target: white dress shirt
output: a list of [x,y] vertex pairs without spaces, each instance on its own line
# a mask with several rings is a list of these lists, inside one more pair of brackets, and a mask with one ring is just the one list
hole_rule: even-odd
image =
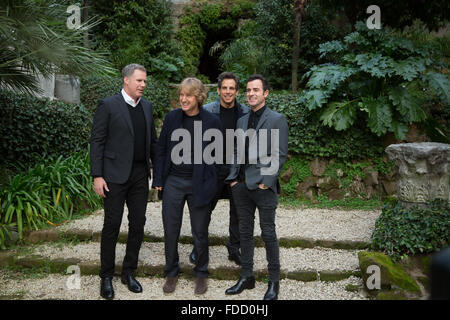
[[122,88],[121,92],[124,99],[126,103],[127,103],[133,107],[136,107],[139,103],[141,98],[138,99],[136,103],[133,98],[132,98],[127,94],[123,88]]

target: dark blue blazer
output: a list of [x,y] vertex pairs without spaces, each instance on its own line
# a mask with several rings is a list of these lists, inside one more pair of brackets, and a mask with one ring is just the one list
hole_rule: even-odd
[[[172,149],[180,142],[178,141],[171,141],[171,137],[174,130],[182,128],[183,116],[183,110],[179,108],[169,112],[165,117],[159,139],[156,148],[154,171],[154,175],[152,188],[162,186],[164,191],[164,186],[170,171]],[[208,205],[212,200],[216,192],[217,186],[217,168],[215,164],[205,164],[202,157],[202,164],[194,164],[193,175],[192,179],[193,185],[193,191],[194,205],[197,207]],[[206,111],[201,106],[199,115],[202,122],[202,133],[209,129],[214,128],[222,130],[221,122],[218,116]],[[202,141],[202,155],[206,146],[212,142],[209,141]]]

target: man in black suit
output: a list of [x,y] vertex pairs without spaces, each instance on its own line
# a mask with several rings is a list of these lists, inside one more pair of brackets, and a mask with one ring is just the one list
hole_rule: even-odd
[[[263,300],[274,300],[278,299],[280,274],[279,246],[275,228],[275,215],[278,202],[277,194],[279,190],[278,178],[287,155],[288,149],[288,127],[285,117],[279,113],[270,109],[266,104],[266,99],[269,93],[267,80],[261,75],[253,75],[248,78],[246,91],[247,99],[252,110],[237,121],[237,127],[247,134],[237,135],[238,145],[246,147],[239,157],[239,152],[235,153],[235,160],[226,179],[230,186],[236,206],[239,219],[239,225],[242,263],[241,276],[237,284],[225,291],[227,295],[239,294],[245,289],[252,289],[255,285],[255,279],[253,273],[254,241],[254,227],[255,211],[257,207],[260,219],[261,235],[265,245],[268,264],[269,284]],[[242,162],[242,155],[246,156]]]
[[127,284],[129,290],[137,293],[142,292],[142,287],[134,276],[138,261],[138,256],[144,233],[146,207],[149,189],[150,167],[150,158],[153,162],[157,139],[152,112],[153,108],[152,103],[141,97],[146,85],[146,70],[143,66],[136,64],[129,64],[122,70],[123,82],[123,89],[119,94],[100,100],[94,118],[91,136],[90,158],[91,162],[91,174],[94,179],[94,189],[97,194],[104,198],[104,222],[101,239],[101,296],[107,299],[114,299],[114,290],[112,285],[115,263],[115,250],[123,214],[125,201],[128,208],[129,229],[125,257],[123,262],[121,278],[123,284]]

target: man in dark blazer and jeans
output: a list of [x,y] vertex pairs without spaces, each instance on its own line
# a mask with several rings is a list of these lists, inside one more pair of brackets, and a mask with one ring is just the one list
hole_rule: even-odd
[[106,299],[114,299],[114,291],[112,283],[115,264],[115,250],[122,219],[125,202],[128,208],[129,229],[125,257],[123,262],[121,278],[123,284],[127,284],[129,290],[137,293],[142,292],[142,287],[134,276],[134,272],[137,268],[138,258],[144,232],[146,208],[149,189],[150,167],[150,158],[153,162],[157,139],[153,116],[153,108],[152,103],[141,97],[146,85],[146,70],[143,66],[136,64],[129,64],[122,70],[123,82],[123,88],[120,94],[100,100],[94,118],[91,136],[90,156],[91,166],[91,174],[94,178],[94,189],[97,194],[104,198],[104,222],[101,238],[101,268],[100,272],[101,282],[100,295]]
[[246,135],[237,136],[238,144],[246,146],[239,157],[239,151],[235,152],[236,156],[229,175],[226,180],[230,185],[239,218],[242,268],[240,278],[236,285],[226,290],[226,295],[240,294],[245,289],[251,289],[255,287],[255,279],[253,273],[254,241],[254,221],[256,207],[260,218],[261,236],[265,244],[268,265],[269,285],[263,300],[274,300],[278,298],[280,274],[279,246],[275,228],[275,214],[278,201],[277,195],[279,186],[278,178],[287,155],[288,147],[288,126],[284,116],[266,107],[266,99],[269,93],[267,81],[260,75],[254,75],[248,78],[246,92],[248,102],[251,108],[250,112],[238,120],[237,129],[241,129]]
[[[195,286],[194,293],[198,295],[204,294],[207,290],[208,265],[209,261],[208,234],[209,215],[211,202],[216,192],[217,182],[217,169],[215,163],[207,163],[203,157],[205,149],[211,143],[203,140],[204,132],[214,130],[220,135],[221,125],[218,117],[204,110],[202,106],[207,96],[207,92],[202,82],[196,78],[186,78],[181,83],[179,89],[180,108],[170,111],[165,118],[157,146],[154,176],[152,187],[162,192],[162,211],[165,245],[165,256],[166,262],[164,272],[166,276],[166,281],[163,287],[163,292],[169,294],[175,291],[180,269],[179,263],[178,244],[181,228],[183,211],[186,201],[189,208],[192,233],[197,254],[196,264],[194,269],[195,279]],[[186,148],[178,149],[179,144],[187,142]],[[182,159],[177,157],[182,153]],[[182,142],[179,141],[182,136]]]

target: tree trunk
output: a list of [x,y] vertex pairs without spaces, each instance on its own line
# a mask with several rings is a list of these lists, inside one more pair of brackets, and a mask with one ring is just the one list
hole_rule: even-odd
[[295,0],[294,10],[295,20],[294,26],[293,45],[292,64],[291,62],[292,70],[292,79],[291,83],[292,89],[292,93],[297,93],[298,87],[298,61],[300,53],[300,35],[301,25],[302,19],[306,12],[305,8],[308,0]]
[[300,51],[300,29],[302,17],[300,14],[296,14],[295,18],[294,31],[294,41],[292,59],[292,83],[291,81],[292,89],[292,93],[297,93],[298,87],[298,62]]
[[[83,8],[82,9],[82,22],[85,23],[87,22],[89,18],[88,13],[89,0],[84,0],[82,4]],[[88,48],[89,46],[89,35],[87,30],[85,31],[84,32],[84,47]]]

